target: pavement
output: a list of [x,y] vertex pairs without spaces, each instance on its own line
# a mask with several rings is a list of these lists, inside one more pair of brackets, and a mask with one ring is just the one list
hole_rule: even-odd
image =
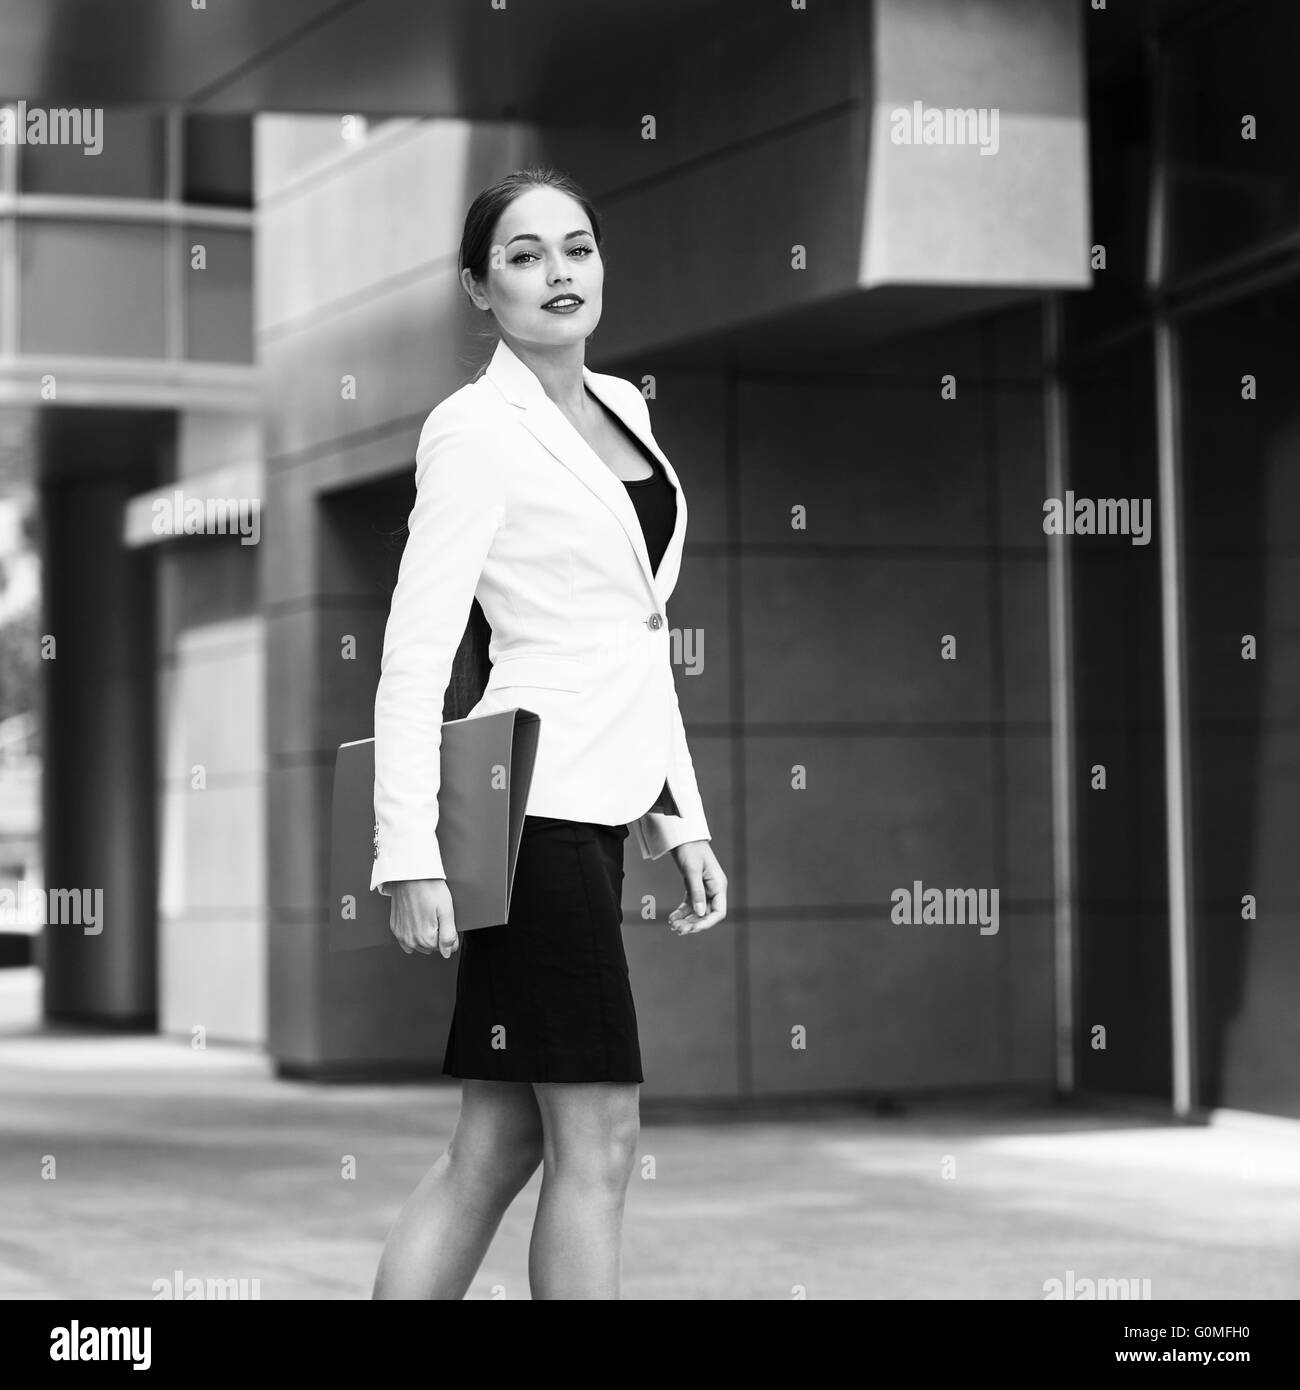
[[[690,1107],[643,1113],[639,1163],[628,1196],[624,1250],[625,1299],[1043,1299],[1055,1280],[1078,1295],[1086,1280],[1130,1280],[1134,1297],[1293,1299],[1300,1289],[1300,1124],[1247,1118],[1191,1126],[1139,1114],[1005,1096],[909,1102],[892,1115],[852,1106],[800,1106],[749,1115]],[[367,1299],[387,1226],[453,1130],[460,1096],[456,1083],[324,1086],[278,1080],[258,1050],[159,1038],[45,1030],[0,1008],[0,1298],[154,1298],[157,1281],[245,1279],[262,1299]],[[528,1298],[527,1250],[540,1176],[513,1203],[470,1293],[471,1298]],[[11,997],[23,972],[4,971],[0,993]]]

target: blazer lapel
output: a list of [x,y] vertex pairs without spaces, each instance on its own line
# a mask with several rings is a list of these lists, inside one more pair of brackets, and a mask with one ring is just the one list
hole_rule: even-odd
[[[653,582],[662,602],[673,591],[680,568],[687,520],[687,506],[678,478],[669,460],[659,448],[637,414],[628,417],[606,393],[599,377],[584,366],[584,376],[588,386],[646,447],[658,458],[674,491],[676,500],[674,527]],[[634,507],[621,481],[614,479],[617,491],[631,514],[631,523],[635,528],[641,552],[645,552],[644,539]],[[597,458],[606,475],[613,477],[608,468]],[[644,564],[649,574],[649,563],[647,554]]]
[[611,510],[626,534],[651,591],[660,604],[673,589],[680,562],[686,515],[679,482],[672,466],[635,419],[628,419],[613,399],[603,390],[597,375],[584,366],[583,373],[587,387],[658,457],[677,495],[676,523],[657,576],[653,573],[639,520],[627,490],[545,392],[537,376],[501,340],[485,372],[505,397],[521,410],[521,424]]

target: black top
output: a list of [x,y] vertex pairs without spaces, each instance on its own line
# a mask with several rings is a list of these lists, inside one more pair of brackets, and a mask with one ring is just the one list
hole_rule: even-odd
[[605,407],[609,415],[651,464],[652,474],[646,479],[622,480],[637,513],[651,563],[652,572],[656,574],[675,527],[677,509],[676,492],[659,459],[614,412]]

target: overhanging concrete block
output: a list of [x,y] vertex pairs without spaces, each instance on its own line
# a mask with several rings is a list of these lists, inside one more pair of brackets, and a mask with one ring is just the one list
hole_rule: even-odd
[[864,225],[859,280],[864,287],[891,284],[1013,286],[1040,289],[1086,288],[1091,284],[1085,54],[1081,10],[1074,0],[875,0],[871,41],[872,102]]

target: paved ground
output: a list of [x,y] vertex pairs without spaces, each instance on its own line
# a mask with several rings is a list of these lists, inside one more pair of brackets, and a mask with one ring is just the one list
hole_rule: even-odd
[[[1152,1298],[1300,1296],[1300,1127],[1280,1122],[1196,1128],[1005,1101],[985,1104],[915,1106],[891,1118],[842,1111],[748,1120],[699,1114],[645,1120],[640,1151],[655,1158],[653,1180],[634,1176],[627,1214],[625,1297],[657,1299],[786,1299],[801,1284],[810,1298],[1041,1298],[1050,1279],[1149,1279]],[[184,1277],[260,1279],[261,1298],[366,1299],[387,1224],[452,1130],[459,1098],[455,1086],[319,1087],[273,1080],[261,1056],[229,1047],[193,1053],[184,1043],[150,1038],[34,1034],[0,1026],[0,1298],[152,1298],[154,1280]],[[538,1179],[510,1211],[470,1296],[527,1298],[527,1247]],[[355,1156],[355,1180],[340,1176],[346,1154]]]

